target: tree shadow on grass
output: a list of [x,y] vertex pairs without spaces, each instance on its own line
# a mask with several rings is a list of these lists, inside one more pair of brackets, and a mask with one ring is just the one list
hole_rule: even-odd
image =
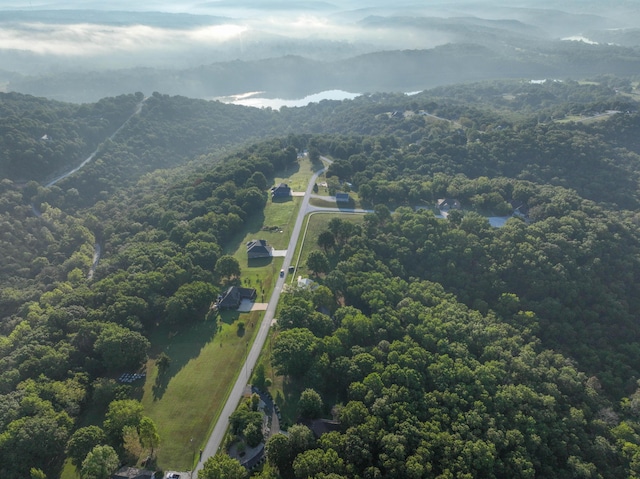
[[355,201],[351,198],[350,197],[348,202],[336,202],[336,207],[340,209],[341,210],[347,210],[354,209],[356,206]]
[[318,157],[319,158],[310,161],[311,163],[311,168],[312,172],[315,172],[322,168],[326,167],[326,166],[322,160]]
[[249,259],[247,260],[249,269],[250,268],[257,268],[266,266],[272,263],[273,259],[273,257],[266,257],[262,258],[255,258]]
[[164,394],[167,388],[170,379],[170,375],[168,371],[162,371],[164,372],[159,372],[157,376],[154,384],[152,387],[152,391],[154,400],[160,400]]
[[239,311],[233,310],[226,310],[220,312],[219,317],[220,322],[227,324],[231,324],[238,320],[239,317],[241,313]]
[[282,196],[280,197],[272,197],[271,199],[272,203],[285,203],[293,201],[293,196]]
[[307,387],[303,381],[292,379],[288,377],[283,382],[282,389],[282,393],[278,392],[275,398],[275,402],[280,409],[282,417],[283,424],[287,426],[294,424],[298,414],[298,404],[301,393]]
[[264,210],[260,210],[254,212],[247,217],[244,222],[244,226],[240,231],[233,235],[231,237],[226,243],[226,245],[223,249],[224,254],[229,254],[234,255],[237,245],[240,244],[248,233],[254,234],[258,236],[261,231],[265,221]]
[[200,355],[201,350],[213,339],[218,330],[218,320],[211,319],[196,322],[185,326],[176,331],[171,329],[167,326],[162,326],[155,331],[152,338],[153,349],[152,358],[156,357],[163,352],[169,356],[170,363],[164,372],[159,372],[152,387],[152,391],[154,400],[160,400],[164,394],[171,379],[180,372],[187,363]]
[[322,413],[323,417],[331,417],[334,405],[347,402],[348,397],[341,397],[334,392],[329,392],[323,391],[318,386],[309,381],[309,378],[301,378],[297,379],[288,377],[283,381],[282,387],[282,391],[277,391],[274,398],[274,403],[279,407],[282,417],[282,424],[287,427],[295,424],[299,417],[299,401],[302,393],[306,388],[311,388],[320,393],[323,401],[323,409]]

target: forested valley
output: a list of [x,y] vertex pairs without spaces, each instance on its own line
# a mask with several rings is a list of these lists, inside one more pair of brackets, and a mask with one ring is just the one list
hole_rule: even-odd
[[[640,193],[640,117],[634,83],[614,77],[599,77],[585,83],[500,81],[443,87],[413,95],[376,93],[341,102],[325,101],[302,108],[255,109],[166,95],[125,95],[90,104],[72,105],[19,94],[0,94],[0,250],[0,470],[6,478],[58,477],[67,456],[79,469],[92,453],[106,455],[126,464],[132,441],[152,450],[159,445],[154,425],[131,395],[131,387],[114,380],[121,372],[138,369],[150,352],[152,331],[163,325],[184,329],[186,321],[204,321],[211,301],[219,294],[217,264],[247,220],[264,209],[276,173],[295,164],[302,150],[334,160],[326,174],[331,184],[350,185],[364,207],[372,210],[359,225],[336,217],[318,237],[317,265],[308,272],[322,286],[314,292],[297,289],[284,297],[271,359],[276,371],[301,388],[312,388],[322,400],[318,415],[339,417],[339,429],[315,439],[299,429],[296,434],[274,436],[267,444],[267,464],[256,474],[264,478],[631,477],[640,476]],[[455,198],[464,206],[445,219],[434,216],[433,207],[439,198]],[[485,216],[510,214],[516,204],[528,213],[494,229]],[[44,185],[62,171],[76,166],[94,150],[95,158],[76,173],[48,187]],[[95,245],[100,244],[102,258],[93,272]]]

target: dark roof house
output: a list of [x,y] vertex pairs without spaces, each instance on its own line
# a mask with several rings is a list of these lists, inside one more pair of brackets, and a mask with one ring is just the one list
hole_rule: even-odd
[[113,479],[154,479],[154,472],[152,471],[130,467],[125,466],[120,469],[110,477]]
[[437,204],[437,208],[442,212],[446,212],[452,209],[461,209],[461,203],[457,199],[446,198],[442,199],[438,199]]
[[240,305],[243,299],[254,300],[257,295],[256,290],[252,288],[243,288],[235,286],[231,286],[222,294],[218,298],[216,302],[217,308],[221,310],[228,309],[237,309]]
[[313,433],[316,438],[320,438],[323,434],[335,431],[339,431],[340,427],[339,421],[337,421],[326,419],[317,419],[313,420],[309,419],[305,419],[298,422],[308,427]]
[[262,258],[267,257],[271,257],[273,249],[270,245],[267,244],[266,240],[253,240],[246,243],[248,259]]
[[291,189],[287,184],[281,183],[277,186],[275,186],[271,188],[271,192],[272,198],[279,198],[290,197],[291,195]]
[[336,196],[336,202],[339,203],[349,203],[350,199],[350,197],[348,193],[342,192],[337,192],[335,198]]

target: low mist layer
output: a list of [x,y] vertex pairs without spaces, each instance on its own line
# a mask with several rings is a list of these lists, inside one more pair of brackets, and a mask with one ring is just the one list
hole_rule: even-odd
[[[562,40],[593,48],[586,56],[601,56],[603,46],[628,50],[604,53],[609,57],[623,56],[634,61],[640,41],[640,29],[633,28],[640,16],[629,2],[621,1],[603,7],[594,2],[535,3],[524,2],[506,7],[476,0],[444,5],[437,2],[403,5],[375,1],[325,2],[210,2],[176,3],[163,1],[127,3],[123,2],[38,2],[16,1],[0,9],[0,90],[29,93],[71,101],[94,101],[104,96],[135,91],[172,93],[207,98],[259,90],[272,95],[283,95],[270,84],[276,75],[283,79],[275,84],[291,86],[283,94],[295,98],[332,88],[353,91],[422,89],[451,82],[530,75],[559,75],[563,77],[609,73],[590,57],[585,62],[594,66],[583,73],[579,59],[575,75],[563,52]],[[470,49],[458,47],[449,52],[465,52],[450,64],[440,61],[430,64],[405,65],[406,51],[423,51],[421,57],[438,55],[438,48],[452,45],[472,45],[476,48],[472,64],[459,73],[460,59],[468,55]],[[359,75],[348,68],[343,78],[336,78],[340,60],[368,65],[362,73],[375,73],[379,79]],[[299,70],[278,70],[287,55],[306,59],[290,63],[293,68],[313,67],[313,87]],[[226,88],[227,83],[237,83],[244,71],[266,81],[246,81],[248,90]],[[385,52],[386,65],[371,55]],[[468,71],[477,62],[479,71]],[[112,88],[98,87],[103,82]],[[388,52],[394,52],[389,63]]]

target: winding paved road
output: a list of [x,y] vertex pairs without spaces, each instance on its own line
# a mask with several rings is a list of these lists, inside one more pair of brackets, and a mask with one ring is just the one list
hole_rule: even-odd
[[[276,307],[286,279],[286,275],[282,277],[278,277],[258,332],[243,366],[220,414],[219,418],[205,447],[193,475],[197,478],[197,472],[202,469],[203,463],[210,457],[215,455],[219,449],[229,425],[229,417],[236,409],[242,397],[245,388],[265,342],[275,314]],[[282,268],[287,271],[291,263],[303,222],[308,210],[317,208],[309,206],[309,202],[314,185],[319,175],[323,172],[325,167],[313,174],[309,182],[292,232]],[[332,163],[329,159],[321,157],[327,163]]]
[[[283,277],[278,277],[276,284],[270,299],[258,332],[241,370],[209,439],[196,468],[191,476],[197,477],[197,472],[202,469],[203,463],[210,457],[214,456],[218,451],[229,425],[229,417],[236,409],[241,399],[245,388],[265,342],[271,325],[273,321],[277,304],[287,278],[287,274]],[[292,262],[293,256],[303,224],[305,216],[309,214],[323,212],[338,212],[348,214],[359,214],[372,213],[373,210],[310,206],[309,202],[311,198],[318,196],[312,194],[313,188],[319,175],[323,173],[326,168],[322,168],[312,176],[307,187],[290,239],[283,264],[283,269],[287,271]],[[325,157],[320,157],[324,162],[330,164],[331,160]]]

